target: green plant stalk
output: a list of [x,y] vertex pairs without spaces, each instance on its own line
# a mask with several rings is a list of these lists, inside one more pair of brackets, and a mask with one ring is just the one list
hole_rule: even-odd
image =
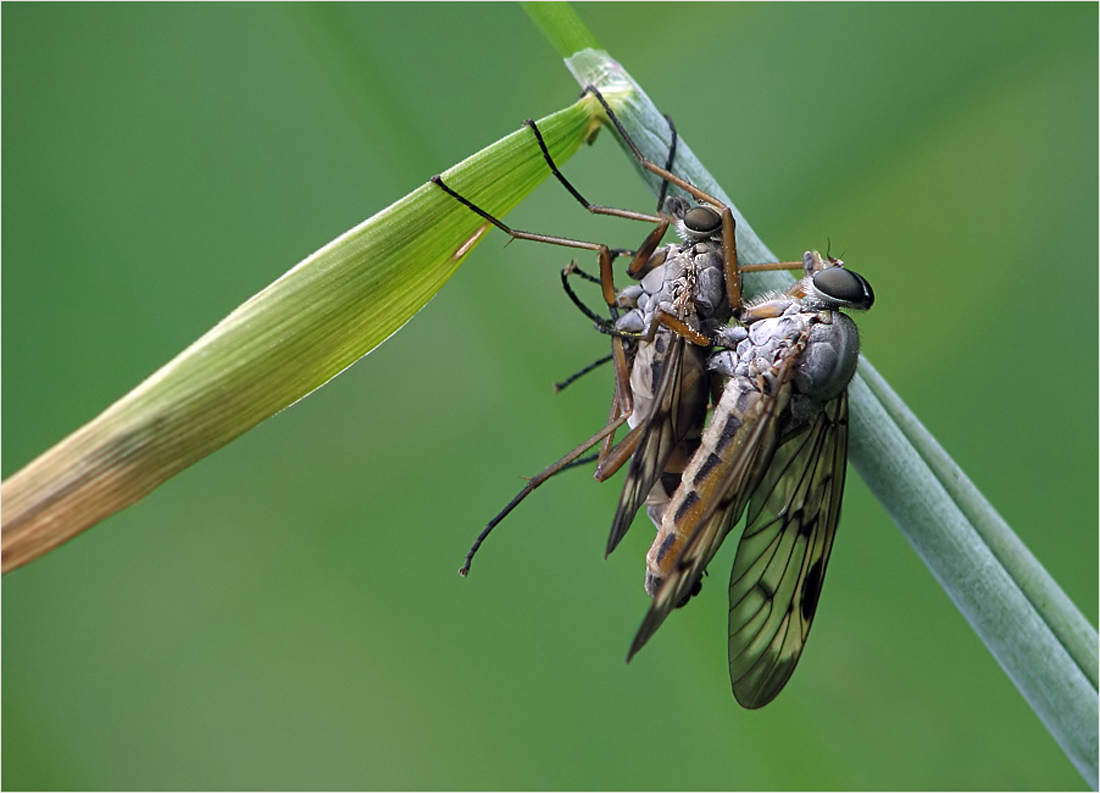
[[586,26],[568,2],[522,2],[521,6],[563,58],[567,58],[573,54],[585,49],[596,49],[599,45]]
[[[1097,783],[1098,712],[1097,679],[1097,633],[983,497],[862,356],[859,371],[849,390],[851,406],[850,461],[1084,778],[1095,790]],[[664,117],[620,65],[602,51],[584,50],[566,58],[566,66],[582,86],[597,86],[643,153],[655,163],[666,160],[670,135]],[[737,250],[743,264],[778,261],[680,136],[677,142],[676,173],[732,207],[737,223]],[[788,287],[791,276],[778,272],[748,274],[745,285],[748,295]],[[639,166],[639,172],[656,196],[661,181]]]
[[1097,633],[1045,569],[969,479],[878,373],[868,365],[864,373],[867,383],[892,420],[899,426],[998,560],[1010,573],[1030,602],[1077,662],[1093,687],[1097,688],[1098,654]]
[[[486,223],[432,184],[426,184],[315,252],[237,309],[179,355],[104,412],[6,480],[0,491],[3,507],[2,552],[4,573],[19,567],[143,497],[162,482],[327,382],[390,336],[423,307],[454,272],[485,231]],[[523,128],[451,168],[444,175],[446,182],[500,218],[550,174],[530,130]],[[588,97],[538,123],[557,162],[566,161],[595,129],[595,102]]]

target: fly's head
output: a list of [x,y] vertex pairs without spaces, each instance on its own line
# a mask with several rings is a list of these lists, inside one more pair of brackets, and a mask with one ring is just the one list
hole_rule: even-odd
[[874,293],[869,283],[861,275],[845,268],[842,260],[832,257],[822,257],[818,251],[806,251],[803,259],[806,275],[795,287],[795,291],[802,299],[806,307],[827,310],[849,309],[868,310],[874,303]]
[[678,196],[668,198],[665,204],[666,212],[673,217],[676,232],[684,242],[719,241],[721,237],[721,214],[714,208],[705,204],[693,204],[686,199]]
[[[874,293],[869,283],[859,274],[845,268],[842,260],[829,256],[823,257],[816,251],[807,251],[803,260],[806,276],[791,290],[798,295],[802,312],[813,312],[804,350],[799,357],[794,373],[795,390],[807,403],[807,410],[811,416],[846,388],[853,376],[858,361],[859,341],[856,326],[840,309],[868,310],[874,302]],[[800,412],[796,406],[792,406],[796,414]]]

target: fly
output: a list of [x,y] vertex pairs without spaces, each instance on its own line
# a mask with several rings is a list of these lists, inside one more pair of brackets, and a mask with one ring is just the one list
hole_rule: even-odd
[[662,260],[636,285],[619,292],[620,306],[633,308],[616,323],[620,329],[646,331],[634,347],[629,379],[633,409],[628,419],[632,431],[596,470],[596,479],[604,479],[630,457],[630,463],[610,533],[606,553],[610,554],[622,539],[643,502],[655,523],[678,484],[680,474],[700,442],[710,391],[706,360],[711,348],[711,337],[730,317],[723,270],[719,214],[705,207],[692,207],[683,199],[671,197],[665,205],[683,242],[666,246],[654,255]]
[[[731,310],[724,283],[723,218],[707,207],[692,207],[683,198],[668,199],[666,212],[654,215],[594,205],[586,201],[557,169],[533,120],[528,122],[553,173],[577,200],[592,212],[655,222],[656,226],[633,256],[627,272],[641,283],[616,292],[610,263],[622,253],[605,245],[511,229],[450,188],[437,176],[431,180],[443,190],[512,237],[598,251],[600,269],[599,281],[612,318],[606,321],[586,308],[569,287],[567,277],[577,271],[574,263],[563,272],[563,283],[572,300],[611,337],[616,386],[609,420],[603,429],[535,477],[488,525],[474,544],[460,573],[468,572],[472,558],[489,532],[527,495],[554,474],[577,462],[582,454],[597,443],[603,443],[595,476],[603,482],[630,460],[630,466],[607,545],[607,554],[618,544],[642,503],[655,491],[659,504],[666,503],[674,487],[666,488],[658,480],[664,473],[676,480],[697,446],[706,415],[710,378],[706,366],[713,332],[728,320]],[[656,249],[669,224],[674,224],[683,241]],[[632,429],[618,445],[612,445],[615,430],[627,421]]]
[[860,275],[842,268],[842,262],[808,251],[805,256],[806,277],[784,294],[744,308],[739,322],[720,332],[720,344],[727,348],[712,355],[708,363],[723,392],[680,487],[667,507],[647,559],[646,588],[655,600],[634,640],[630,654],[637,652],[657,629],[671,610],[689,600],[722,542],[747,509],[747,518],[730,575],[729,656],[731,682],[737,702],[750,709],[768,704],[785,685],[800,658],[816,609],[839,517],[846,468],[848,419],[847,387],[858,363],[858,334],[854,322],[839,309],[870,309],[874,292]]

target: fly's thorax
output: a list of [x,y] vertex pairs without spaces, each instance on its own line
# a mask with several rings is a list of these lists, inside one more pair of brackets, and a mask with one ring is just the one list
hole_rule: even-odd
[[726,390],[736,378],[763,378],[768,382],[772,381],[781,362],[788,356],[797,355],[791,375],[793,385],[792,408],[796,418],[811,418],[825,404],[839,395],[850,383],[858,364],[859,338],[857,326],[847,315],[832,311],[802,312],[757,321],[746,328],[731,325],[719,337],[719,343],[733,345],[710,355],[708,367]]
[[848,385],[855,373],[859,354],[859,334],[855,323],[842,312],[824,311],[816,314],[810,326],[805,347],[798,360],[793,376],[794,385],[799,393],[820,405],[837,397]]
[[639,299],[644,295],[644,290],[641,284],[633,284],[620,290],[616,294],[616,306],[627,310],[637,308]]
[[693,298],[697,315],[704,324],[709,320],[715,323],[725,324],[730,315],[721,253],[718,244],[713,242],[700,242],[693,246],[691,253],[694,276],[694,291]]
[[655,283],[642,282],[650,296],[647,306],[651,316],[660,308],[707,334],[728,321],[730,316],[720,244],[712,241],[699,241],[673,246],[668,258],[667,269],[657,291],[652,291]]
[[[659,250],[651,259],[662,263],[646,271],[639,282],[617,292],[617,307],[627,310],[615,323],[616,330],[631,333],[649,333],[654,326],[659,308],[708,335],[728,321],[730,313],[727,298],[720,238],[710,239],[689,238],[682,243],[670,244]],[[700,210],[697,206],[688,212]],[[717,214],[708,209],[716,219]]]
[[796,310],[786,312],[777,317],[768,317],[754,322],[746,327],[728,326],[718,334],[718,342],[728,348],[712,355],[707,367],[722,377],[771,377],[782,360],[793,353],[794,349],[808,332],[811,321],[809,316]]

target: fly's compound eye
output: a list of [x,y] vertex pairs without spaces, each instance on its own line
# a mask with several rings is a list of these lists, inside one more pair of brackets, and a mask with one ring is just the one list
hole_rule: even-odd
[[695,206],[684,214],[683,221],[686,228],[694,234],[705,235],[717,233],[721,226],[721,216],[715,210],[702,206]]
[[874,301],[874,293],[869,283],[857,273],[840,267],[830,267],[815,273],[812,277],[813,286],[823,298],[843,306],[865,310],[870,308]]

